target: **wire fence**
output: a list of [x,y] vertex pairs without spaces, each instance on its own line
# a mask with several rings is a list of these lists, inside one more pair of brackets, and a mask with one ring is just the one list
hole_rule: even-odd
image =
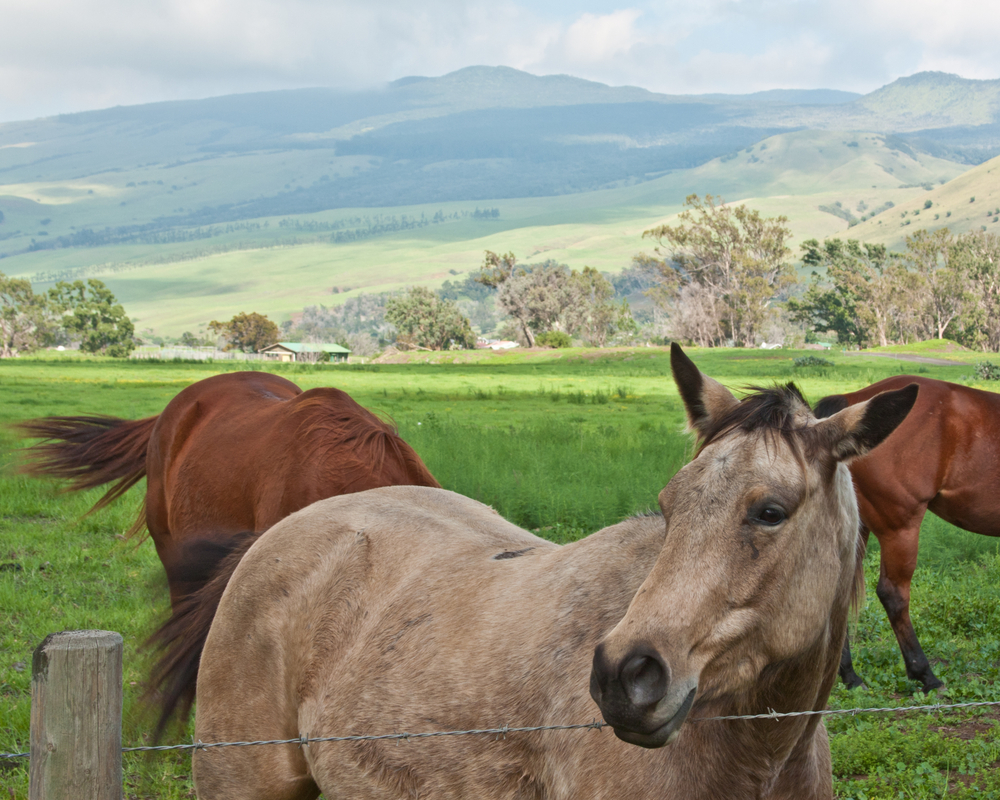
[[[438,737],[472,735],[491,735],[502,738],[510,734],[546,731],[597,730],[612,726],[602,720],[595,720],[590,723],[520,727],[504,726],[495,728],[436,731],[413,733],[404,732],[374,735],[356,735],[317,737],[302,736],[289,739],[231,742],[196,742],[185,744],[150,746],[122,747],[121,753],[140,752],[153,752],[177,750],[203,750],[224,747],[236,747],[293,744],[303,746],[318,743],[401,740],[405,741]],[[788,718],[814,716],[851,715],[882,713],[936,712],[948,710],[1000,706],[1000,701],[977,701],[962,703],[840,709],[811,710],[790,712],[777,712],[773,710],[759,714],[690,718],[689,723],[724,721],[768,719],[778,721]],[[1,759],[16,759],[29,757],[31,753],[0,753]]]

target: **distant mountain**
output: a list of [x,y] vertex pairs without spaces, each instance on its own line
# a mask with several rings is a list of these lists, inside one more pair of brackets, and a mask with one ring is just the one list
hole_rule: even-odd
[[832,90],[776,90],[746,95],[665,96],[634,87],[613,87],[564,75],[540,77],[506,67],[470,67],[438,78],[408,77],[374,90],[353,93],[317,88],[120,107],[0,125],[0,208],[7,220],[0,225],[0,254],[109,242],[196,226],[339,209],[562,195],[646,182],[740,152],[770,136],[804,129],[877,133],[896,149],[973,165],[1000,153],[1000,81],[972,81],[939,73],[920,73],[863,96]]
[[854,101],[853,107],[893,120],[897,126],[904,120],[908,123],[908,128],[933,129],[961,126],[996,125],[1000,120],[1000,80],[967,80],[956,75],[939,72],[922,72],[896,81]]
[[960,175],[907,202],[898,203],[891,212],[874,217],[851,228],[849,236],[871,242],[880,242],[897,247],[905,236],[923,228],[931,230],[946,227],[957,234],[973,231],[984,231],[994,234],[1000,233],[1000,157],[996,157],[964,172]]
[[763,103],[787,105],[838,105],[849,103],[862,97],[859,93],[837,90],[825,89],[803,90],[789,90],[778,89],[757,92],[745,95],[717,94],[703,95],[707,99],[740,102]]

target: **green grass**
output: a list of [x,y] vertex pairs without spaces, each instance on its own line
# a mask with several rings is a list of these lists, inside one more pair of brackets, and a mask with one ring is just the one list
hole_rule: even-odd
[[[284,365],[272,368],[303,386],[337,385],[369,407],[391,416],[445,487],[490,503],[505,516],[556,541],[567,542],[631,513],[656,506],[656,494],[692,451],[664,348],[634,349],[600,352],[575,349],[541,354],[418,354],[405,364],[356,366]],[[168,607],[162,570],[150,544],[121,540],[137,509],[141,488],[99,515],[81,516],[100,493],[64,495],[53,484],[4,473],[0,478],[0,751],[27,750],[31,652],[47,633],[65,629],[100,628],[120,631],[125,639],[126,706],[123,735],[126,745],[142,743],[152,726],[137,702],[149,660],[140,645]],[[1000,783],[993,766],[1000,758],[1000,735],[993,710],[932,715],[839,717],[828,720],[839,798],[940,797],[946,785],[955,797],[1000,797]],[[1000,571],[996,540],[968,534],[929,516],[923,526],[918,574],[914,582],[913,617],[923,645],[948,689],[937,698],[959,701],[1000,697],[996,688],[1000,658],[1000,614],[994,599]],[[99,412],[135,417],[156,414],[184,386],[234,365],[139,362],[52,357],[0,362],[0,426],[36,415]],[[701,368],[733,388],[795,379],[810,398],[858,387],[918,366],[881,358],[824,353],[833,367],[794,368],[795,351],[690,351]],[[867,565],[870,601],[859,617],[854,642],[856,666],[870,686],[868,692],[833,691],[832,707],[908,705],[917,686],[906,679],[895,639],[874,594],[878,551],[874,541]],[[184,798],[191,790],[188,756],[156,754],[126,758],[127,797]],[[22,765],[0,765],[0,783],[18,797],[27,796],[27,771]],[[968,365],[926,366],[927,376],[959,381]],[[9,467],[16,442],[9,428],[0,429],[0,457]],[[191,729],[171,732],[169,741],[182,741]]]

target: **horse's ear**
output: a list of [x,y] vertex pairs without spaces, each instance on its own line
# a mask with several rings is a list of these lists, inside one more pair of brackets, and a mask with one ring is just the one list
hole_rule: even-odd
[[846,461],[864,455],[884,440],[904,420],[916,401],[919,386],[915,383],[898,390],[883,392],[865,402],[849,406],[830,417],[817,423],[813,428],[821,441],[838,461]]
[[701,373],[676,342],[671,343],[671,364],[673,376],[686,410],[690,425],[702,438],[712,429],[712,423],[740,403],[730,391],[713,379]]

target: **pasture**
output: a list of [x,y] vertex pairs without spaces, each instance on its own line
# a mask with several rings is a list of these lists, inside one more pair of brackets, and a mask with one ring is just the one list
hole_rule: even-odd
[[[391,416],[443,486],[490,504],[511,520],[558,542],[570,541],[628,515],[656,506],[656,493],[692,453],[665,348],[612,351],[561,351],[474,356],[442,354],[412,364],[351,366],[268,366],[303,387],[337,385],[365,406]],[[137,703],[150,659],[140,646],[168,609],[166,584],[152,544],[123,540],[141,499],[141,486],[110,508],[89,517],[80,517],[101,492],[62,496],[55,485],[11,474],[16,439],[7,426],[22,419],[50,414],[107,413],[132,418],[156,414],[182,387],[233,365],[139,362],[62,358],[0,362],[0,445],[5,466],[0,486],[0,752],[23,752],[28,748],[31,652],[47,633],[67,629],[104,628],[124,636],[126,697],[123,743],[143,744],[153,721]],[[907,679],[891,629],[873,591],[879,562],[874,537],[866,564],[870,601],[860,614],[852,646],[869,691],[851,693],[838,686],[830,701],[835,709],[1000,699],[1000,618],[995,603],[1000,574],[1000,555],[995,541],[959,531],[928,515],[921,536],[920,566],[914,580],[913,615],[926,651],[947,688],[925,699]],[[999,797],[1000,711],[988,709],[933,714],[828,717],[838,798]],[[856,389],[890,375],[910,372],[973,385],[971,360],[949,366],[913,364],[884,358],[823,354],[833,366],[796,368],[790,351],[690,351],[700,368],[733,388],[795,379],[811,402],[826,394]],[[126,793],[131,799],[192,797],[188,754],[167,753],[125,757]],[[0,785],[13,797],[27,797],[27,762],[0,762]],[[481,720],[483,726],[535,724],[533,720]],[[173,729],[166,743],[186,741],[191,732]]]

